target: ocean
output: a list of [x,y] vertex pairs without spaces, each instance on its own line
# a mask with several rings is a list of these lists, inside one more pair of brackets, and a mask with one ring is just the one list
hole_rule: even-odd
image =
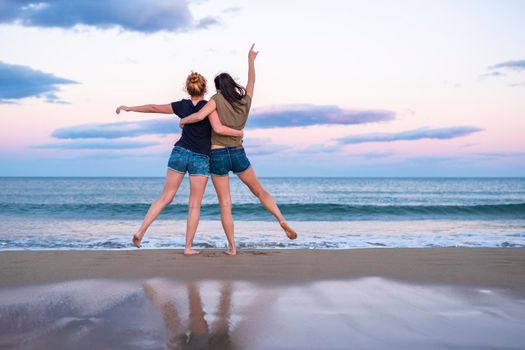
[[[245,186],[236,178],[230,178],[237,243],[240,248],[270,249],[275,248],[302,248],[331,249],[381,247],[525,247],[525,178],[260,178],[267,191],[271,193],[289,222],[300,233],[296,241],[289,241],[271,215],[267,213]],[[138,228],[151,203],[162,191],[164,178],[0,178],[0,250],[85,249],[135,249],[129,241]],[[186,177],[173,202],[150,228],[143,241],[143,248],[182,248],[184,244],[185,224],[189,184]],[[194,248],[225,248],[226,241],[220,222],[220,216],[215,192],[210,180],[203,201],[200,224],[194,243]]]

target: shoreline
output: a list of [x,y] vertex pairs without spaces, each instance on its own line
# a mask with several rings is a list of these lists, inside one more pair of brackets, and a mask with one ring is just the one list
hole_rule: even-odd
[[241,250],[237,256],[231,257],[216,249],[204,249],[199,256],[185,257],[180,249],[92,250],[0,251],[0,288],[8,288],[84,279],[134,279],[162,277],[186,281],[209,280],[234,280],[270,284],[297,284],[325,280],[355,279],[365,277],[380,277],[406,283],[426,285],[449,285],[470,287],[503,289],[520,296],[525,296],[525,248],[358,248],[335,250],[281,249]]

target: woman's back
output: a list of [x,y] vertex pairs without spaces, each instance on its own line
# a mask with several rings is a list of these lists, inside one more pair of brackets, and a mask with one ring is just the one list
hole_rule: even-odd
[[[211,97],[215,102],[220,121],[224,125],[234,129],[241,130],[245,127],[251,105],[251,96],[246,95],[234,106],[229,102],[226,99],[219,91],[218,93]],[[242,137],[224,136],[218,134],[212,130],[211,139],[211,144],[214,145],[228,147],[237,147],[242,145]]]
[[[175,146],[179,146],[200,154],[209,155],[210,144],[211,126],[209,121],[207,118],[197,123],[190,124],[182,130],[181,138],[176,142]],[[208,102],[204,99],[194,104],[191,99],[183,99],[179,101],[171,103],[174,114],[181,118],[185,118],[193,113],[197,112]]]

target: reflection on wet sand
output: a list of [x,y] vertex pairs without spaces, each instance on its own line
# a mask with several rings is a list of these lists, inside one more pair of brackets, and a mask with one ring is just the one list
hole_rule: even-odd
[[381,278],[371,277],[363,279],[323,281],[300,284],[267,284],[225,280],[192,282],[157,278],[143,281],[101,280],[83,280],[20,288],[0,288],[0,349],[73,349],[77,350],[110,349],[344,349],[350,348],[361,349],[481,349],[488,348],[525,349],[525,300],[514,297],[503,290],[467,288],[456,286],[438,286],[407,284]]
[[152,281],[149,281],[144,284],[145,293],[152,302],[161,310],[168,334],[168,339],[167,346],[171,349],[235,349],[230,336],[230,322],[232,287],[230,282],[223,282],[220,293],[220,299],[215,313],[217,318],[210,330],[208,323],[205,318],[205,314],[198,283],[189,283],[187,286],[187,293],[189,309],[189,335],[187,329],[181,319],[176,303],[166,298],[170,290],[163,290],[159,285]]

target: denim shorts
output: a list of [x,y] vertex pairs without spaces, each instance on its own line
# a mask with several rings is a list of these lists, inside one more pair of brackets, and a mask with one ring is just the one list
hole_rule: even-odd
[[210,158],[210,171],[212,176],[227,176],[230,170],[237,175],[245,171],[250,167],[250,163],[242,146],[238,147],[232,147],[211,149]]
[[176,172],[183,173],[189,172],[190,177],[191,175],[202,176],[208,176],[210,173],[210,157],[206,155],[191,151],[185,148],[179,146],[175,146],[172,151],[168,164],[168,168]]

